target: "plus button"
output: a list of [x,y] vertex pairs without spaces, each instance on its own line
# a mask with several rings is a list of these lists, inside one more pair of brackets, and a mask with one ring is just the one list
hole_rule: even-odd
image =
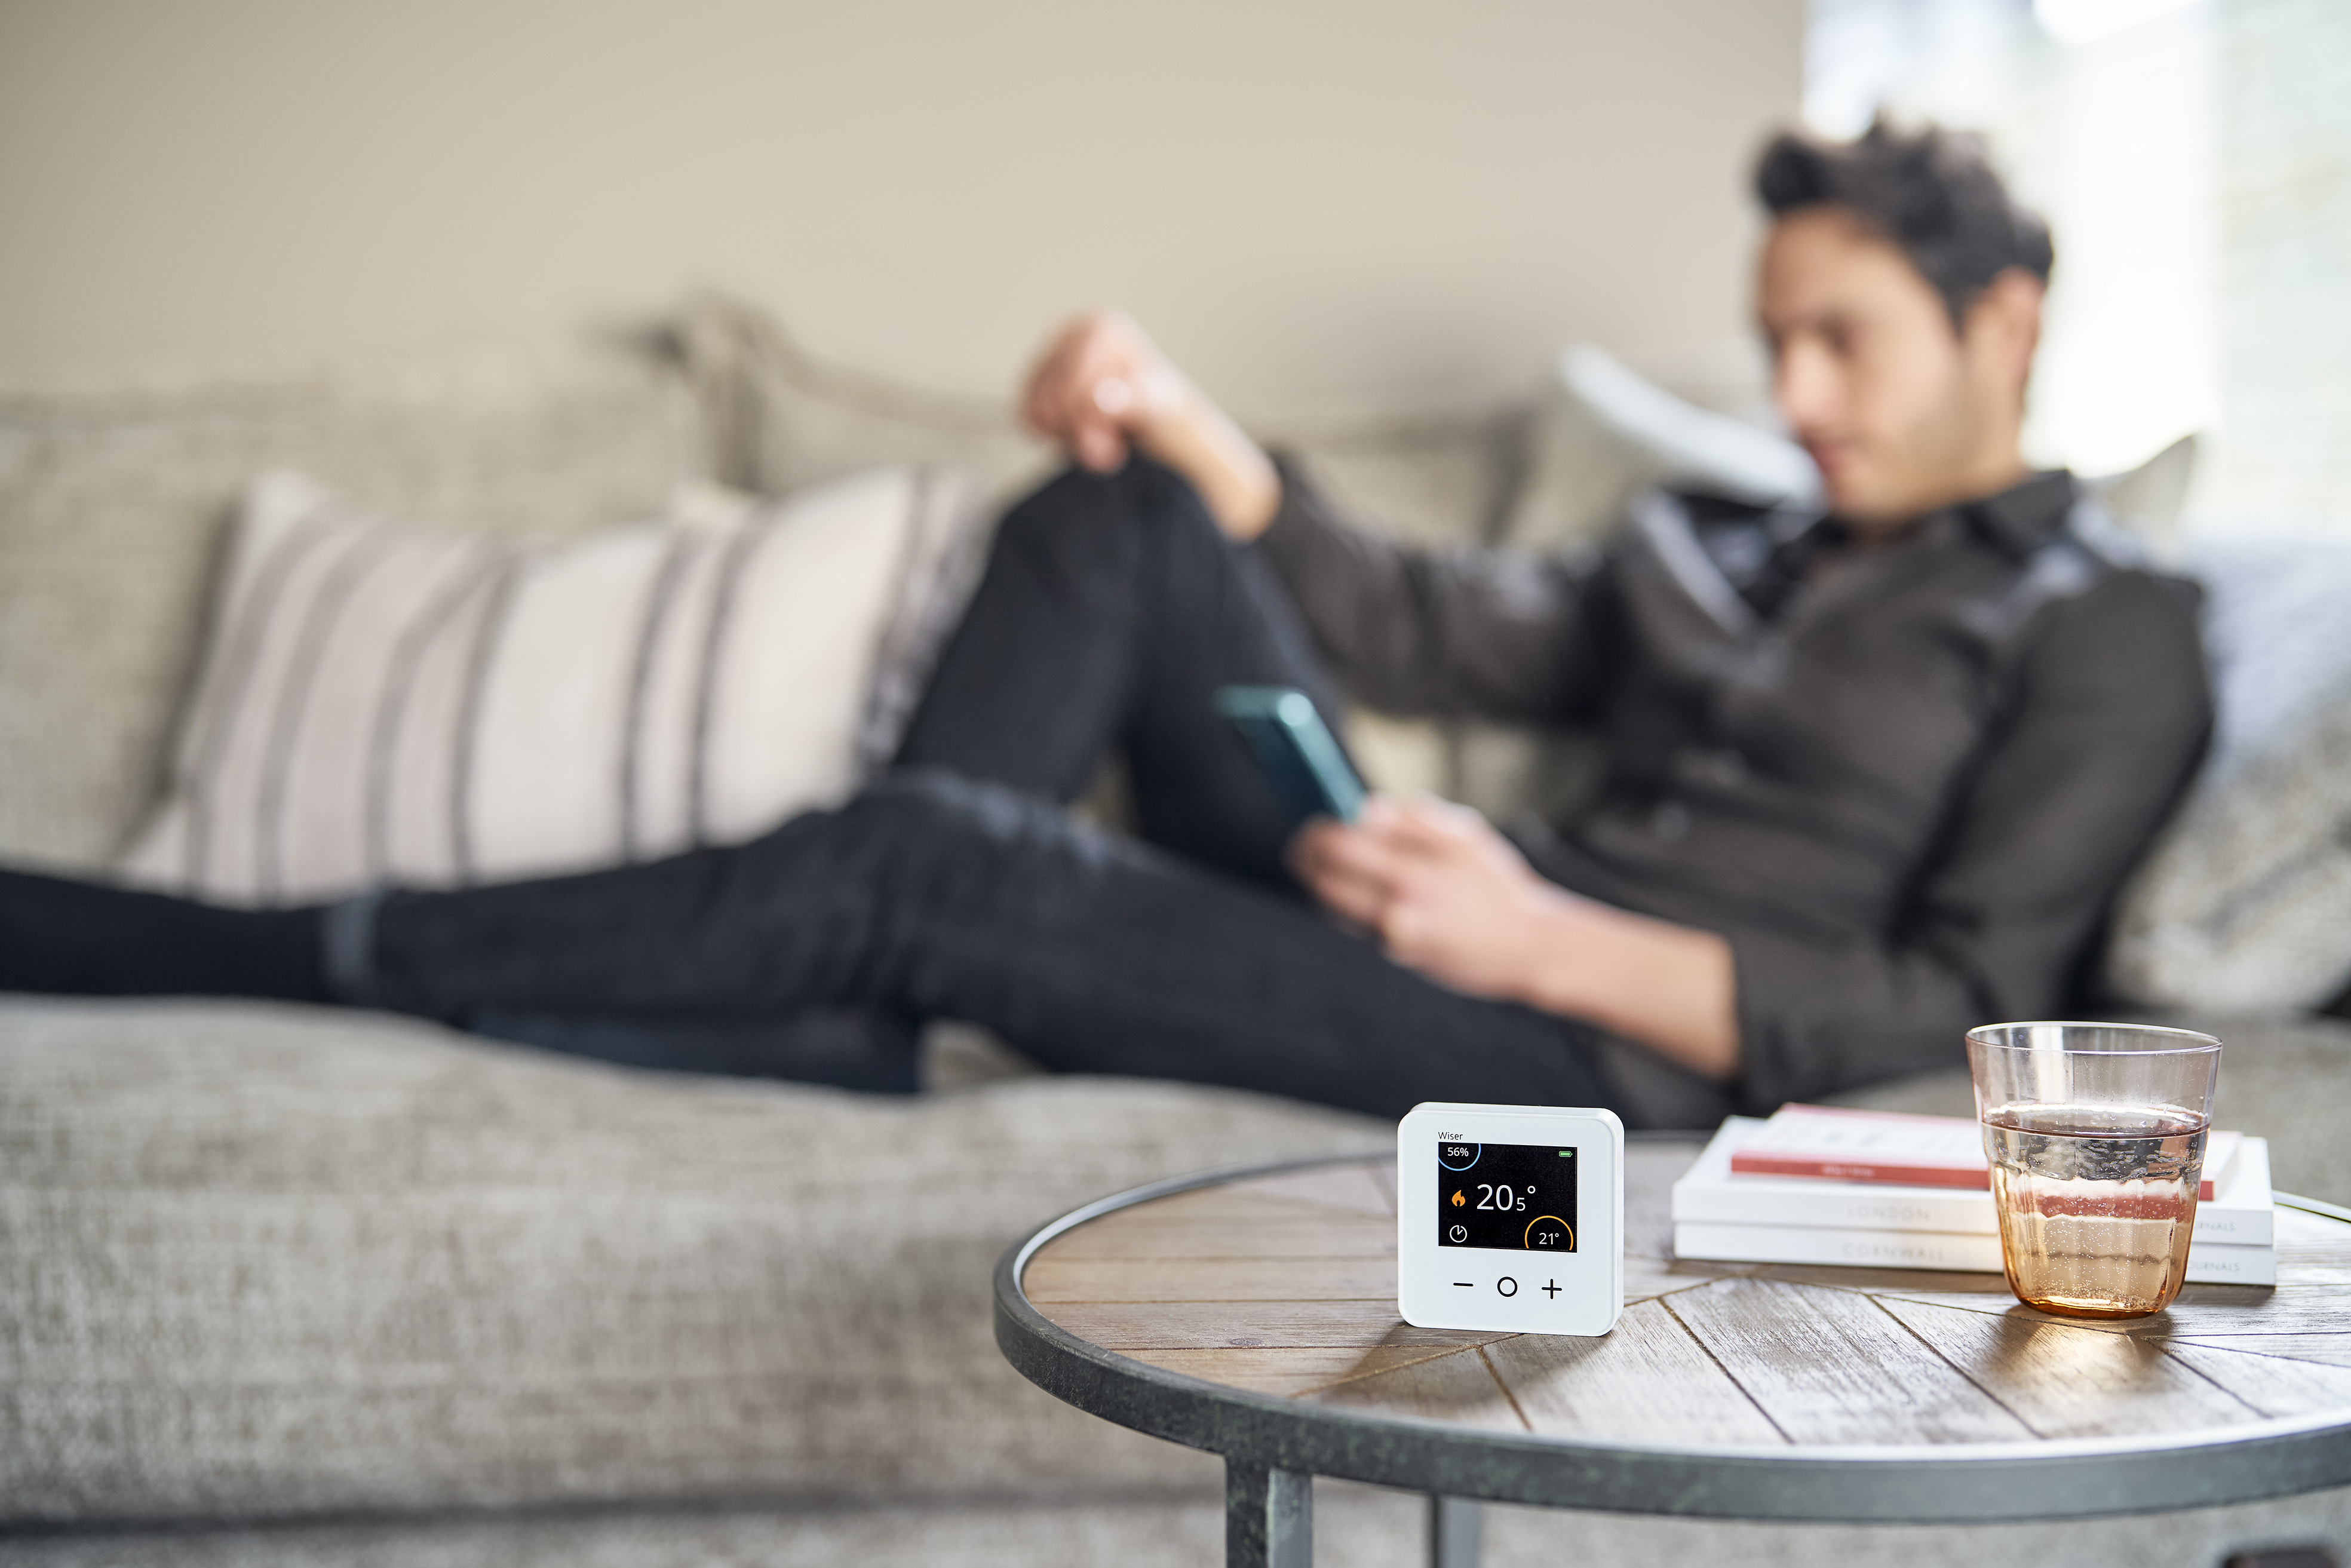
[[1549,1282],[1542,1288],[1548,1296],[1555,1299],[1561,1289],[1554,1281]]

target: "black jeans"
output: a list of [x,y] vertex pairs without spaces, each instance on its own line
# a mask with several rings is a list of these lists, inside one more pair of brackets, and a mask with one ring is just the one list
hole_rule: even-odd
[[[1392,1117],[1423,1100],[1607,1104],[1585,1030],[1571,1022],[1448,991],[1395,964],[1305,901],[1281,867],[1288,822],[1210,698],[1226,683],[1298,685],[1331,705],[1301,625],[1259,561],[1224,538],[1186,484],[1140,461],[1113,477],[1068,473],[1018,506],[1003,521],[986,576],[888,774],[840,810],[800,816],[756,841],[595,873],[459,892],[393,894],[378,905],[359,999],[447,1019],[537,1012],[653,1020],[754,1019],[839,1006],[977,1021],[1055,1071],[1136,1074],[1250,1088]],[[1126,758],[1143,841],[1082,825],[1062,809],[1113,748]]]

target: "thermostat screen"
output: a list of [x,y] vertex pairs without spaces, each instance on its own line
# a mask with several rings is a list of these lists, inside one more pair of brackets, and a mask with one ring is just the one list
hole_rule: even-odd
[[1440,1140],[1437,1152],[1439,1245],[1507,1250],[1572,1252],[1576,1249],[1577,1151],[1551,1145],[1501,1145]]

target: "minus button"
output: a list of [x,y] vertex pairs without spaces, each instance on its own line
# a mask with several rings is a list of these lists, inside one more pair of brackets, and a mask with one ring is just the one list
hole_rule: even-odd
[[1474,1288],[1473,1282],[1468,1281],[1454,1281],[1456,1288]]

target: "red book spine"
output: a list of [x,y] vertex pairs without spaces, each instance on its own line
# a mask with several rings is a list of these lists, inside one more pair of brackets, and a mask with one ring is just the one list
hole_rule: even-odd
[[1990,1184],[1988,1166],[1869,1161],[1804,1154],[1751,1150],[1734,1152],[1729,1165],[1733,1174],[1804,1177],[1878,1184],[1988,1190]]

